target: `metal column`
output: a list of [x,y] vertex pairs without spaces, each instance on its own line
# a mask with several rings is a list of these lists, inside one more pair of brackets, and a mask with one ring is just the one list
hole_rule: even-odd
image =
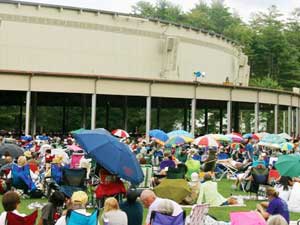
[[31,133],[32,135],[36,135],[37,121],[37,92],[34,92],[33,94],[32,115],[32,128]]
[[279,107],[277,103],[275,106],[274,104],[274,133],[277,134],[278,134],[278,111]]
[[296,125],[295,134],[295,138],[298,138],[299,134],[299,107],[297,107],[296,110]]
[[292,108],[290,105],[288,108],[288,134],[291,135],[291,131],[292,131],[291,127],[292,123]]
[[149,142],[149,134],[151,127],[151,85],[153,84],[149,84],[149,93],[146,99],[146,141]]
[[95,129],[96,127],[96,117],[97,97],[96,90],[97,80],[95,80],[94,89],[94,91],[92,95],[91,104],[91,129]]
[[232,106],[232,101],[230,100],[231,101],[227,101],[227,133],[231,133],[231,122]]
[[26,108],[25,123],[25,135],[29,135],[30,129],[30,109],[31,93],[30,88],[26,93]]
[[255,133],[258,133],[259,129],[259,102],[256,102],[255,105],[254,109],[255,113],[255,117],[254,122],[255,122],[254,129]]

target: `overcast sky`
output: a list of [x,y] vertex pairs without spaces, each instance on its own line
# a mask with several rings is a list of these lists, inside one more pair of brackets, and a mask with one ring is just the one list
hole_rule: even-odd
[[[266,11],[266,9],[272,5],[276,5],[280,11],[284,13],[286,17],[295,7],[300,8],[300,0],[225,0],[225,4],[229,7],[238,12],[241,17],[246,21],[248,21],[251,15],[251,13],[259,11]],[[128,13],[132,12],[132,5],[133,5],[140,0],[24,0],[22,1],[37,2],[55,4],[62,5],[83,7],[86,8],[91,8]],[[172,2],[181,6],[184,11],[190,10],[198,0],[169,0]],[[155,0],[146,0],[146,1],[154,3],[157,1]],[[206,0],[207,3],[211,0]]]

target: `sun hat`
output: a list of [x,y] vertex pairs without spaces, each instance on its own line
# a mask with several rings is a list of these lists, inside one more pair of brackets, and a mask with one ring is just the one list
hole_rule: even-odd
[[32,158],[32,153],[29,151],[25,151],[24,154],[25,157],[28,158]]
[[63,159],[64,158],[60,155],[57,155],[53,158],[52,163],[56,163],[57,164],[62,163]]
[[82,191],[76,191],[78,192],[74,192],[71,198],[71,202],[74,204],[86,205],[85,204],[87,203],[88,199],[88,197],[86,193]]
[[198,182],[199,180],[199,175],[195,172],[194,171],[191,175],[191,181],[194,182]]

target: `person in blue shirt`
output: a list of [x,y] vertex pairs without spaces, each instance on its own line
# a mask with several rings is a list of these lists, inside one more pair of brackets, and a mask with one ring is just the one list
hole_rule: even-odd
[[128,200],[120,204],[120,209],[126,213],[127,214],[128,222],[129,225],[140,225],[142,224],[143,216],[143,208],[142,204],[138,201],[137,202],[138,193],[136,189],[128,189],[126,196],[127,199]]
[[253,142],[252,138],[249,138],[245,147],[246,154],[246,158],[252,160],[253,162],[254,156],[254,151]]

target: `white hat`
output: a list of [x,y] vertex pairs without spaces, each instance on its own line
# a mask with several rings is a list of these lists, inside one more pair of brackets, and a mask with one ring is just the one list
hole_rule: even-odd
[[195,172],[194,171],[191,175],[191,181],[194,182],[198,182],[199,180],[199,175]]

